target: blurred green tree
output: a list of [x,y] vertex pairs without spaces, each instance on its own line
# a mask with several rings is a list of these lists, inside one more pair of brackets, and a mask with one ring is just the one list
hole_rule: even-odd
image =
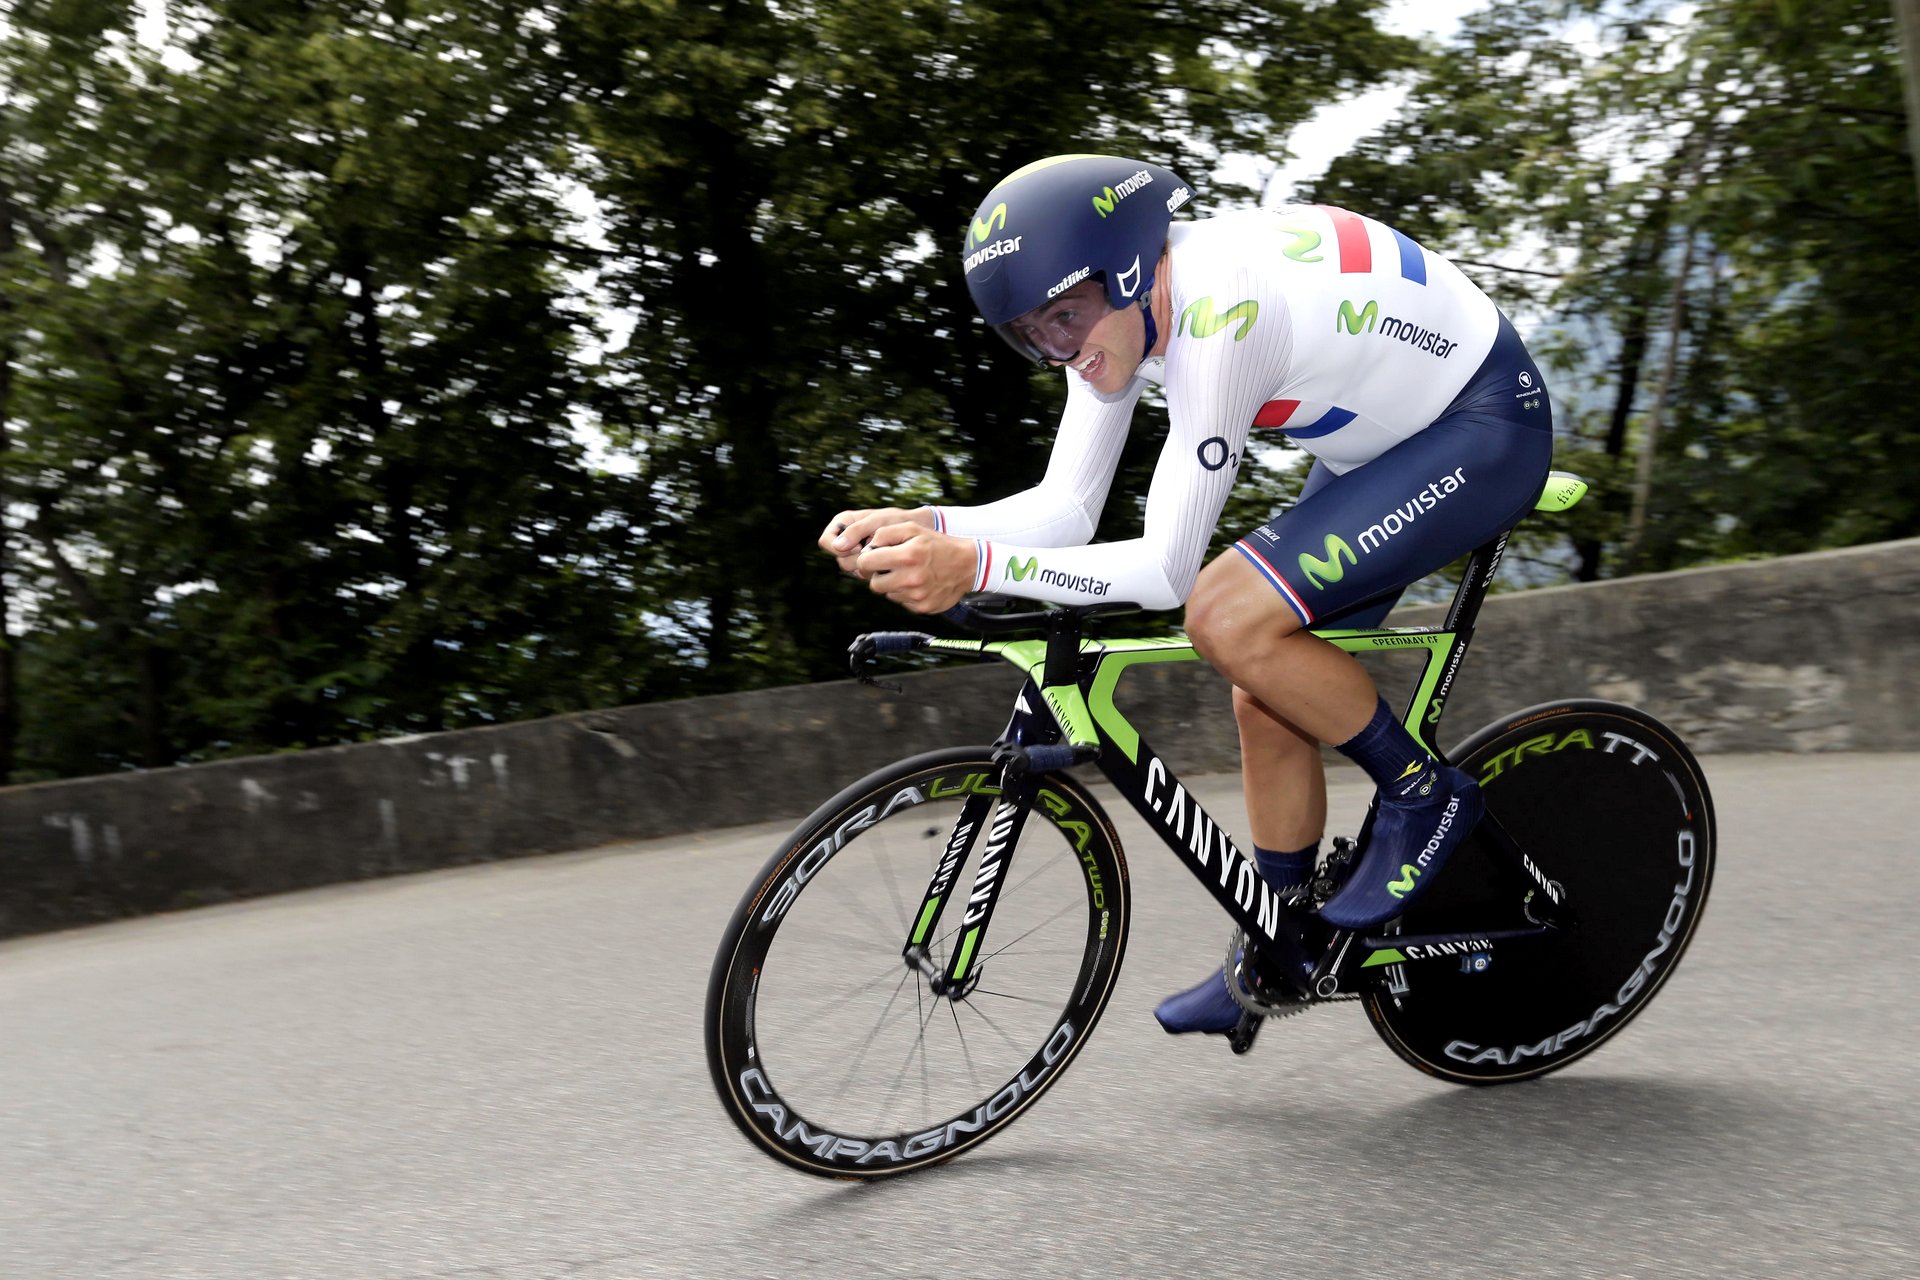
[[1500,0],[1468,20],[1453,45],[1433,51],[1398,121],[1332,165],[1318,197],[1381,213],[1462,260],[1482,264],[1482,283],[1548,333],[1540,342],[1556,366],[1556,415],[1571,437],[1562,462],[1597,481],[1599,500],[1574,513],[1574,574],[1585,579],[1731,557],[1789,552],[1920,534],[1920,431],[1904,408],[1920,396],[1920,313],[1909,297],[1920,263],[1892,11],[1876,0],[1798,0],[1794,3]]
[[[0,634],[0,736],[16,699],[26,712],[12,776],[34,778],[312,745],[690,692],[834,675],[846,633],[893,610],[834,577],[810,541],[830,512],[848,503],[995,492],[1026,484],[1042,465],[1060,388],[1009,359],[974,320],[950,252],[976,196],[1000,173],[1049,151],[1133,149],[1204,175],[1225,152],[1278,153],[1287,130],[1320,103],[1405,63],[1412,46],[1375,28],[1378,3],[1194,0],[1181,6],[765,0],[585,0],[567,5],[486,0],[196,0],[168,5],[165,42],[142,41],[135,0],[17,0],[0,33],[0,328],[6,532],[0,559],[19,642]],[[597,296],[634,317],[632,339],[606,353]],[[605,438],[633,474],[604,470],[581,439]]]
[[[1032,483],[1041,473],[1063,390],[1058,376],[1034,375],[976,320],[954,257],[974,205],[998,176],[1045,154],[1099,149],[1148,155],[1200,179],[1223,153],[1278,154],[1288,130],[1336,93],[1368,84],[1410,57],[1410,43],[1376,29],[1377,4],[1306,5],[1272,0],[1101,6],[1030,0],[953,4],[943,0],[732,0],[703,6],[659,0],[592,0],[569,8],[558,33],[577,83],[578,129],[617,257],[604,278],[639,318],[630,343],[606,359],[597,406],[606,426],[635,450],[647,504],[646,595],[671,604],[695,651],[699,690],[842,675],[845,637],[866,625],[900,626],[900,611],[837,576],[811,542],[833,513],[848,506],[994,497]],[[1158,431],[1139,432],[1101,533],[1123,537],[1142,494]],[[1198,187],[1202,211],[1253,193]]]
[[566,218],[547,174],[558,104],[537,5],[255,2],[178,6],[168,59],[131,38],[140,5],[49,1],[15,6],[0,54],[7,90],[0,168],[5,340],[13,350],[5,476],[15,520],[12,583],[33,628],[25,638],[21,770],[30,777],[292,747],[507,718],[647,695],[647,636],[634,617],[626,572],[630,540],[602,478],[585,469],[568,415],[581,397],[583,329],[554,239]]

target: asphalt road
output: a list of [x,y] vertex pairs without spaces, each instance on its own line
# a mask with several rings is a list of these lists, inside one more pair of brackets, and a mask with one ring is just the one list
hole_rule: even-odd
[[[783,832],[770,826],[358,885],[0,944],[0,1277],[11,1280],[195,1277],[485,1277],[501,1280],[638,1277],[1589,1276],[1920,1276],[1920,1022],[1915,1016],[1920,755],[1708,758],[1722,829],[1714,896],[1691,952],[1650,1009],[1597,1053],[1545,1081],[1469,1090],[1429,1080],[1396,1060],[1350,1004],[1269,1025],[1251,1056],[1159,1032],[1150,1006],[1212,967],[1227,930],[1208,898],[1115,802],[1136,880],[1134,935],[1113,1006],[1067,1078],[1016,1125],[977,1151],[930,1172],[871,1186],[828,1182],[784,1170],[753,1149],[721,1114],[705,1069],[700,1018],[712,949],[737,898]],[[1197,787],[1217,815],[1238,813],[1232,778]],[[1361,790],[1342,778],[1334,791],[1335,827],[1359,811]]]

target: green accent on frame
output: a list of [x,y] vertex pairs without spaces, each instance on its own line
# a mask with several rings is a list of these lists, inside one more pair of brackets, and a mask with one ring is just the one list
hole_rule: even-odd
[[1086,701],[1077,685],[1042,686],[1041,695],[1048,704],[1071,746],[1097,746],[1098,739]]
[[976,947],[981,931],[978,926],[964,934],[959,954],[950,976],[955,982],[963,979],[969,970],[973,953]]
[[1458,637],[1456,633],[1433,629],[1401,629],[1397,630],[1316,630],[1315,634],[1347,652],[1356,654],[1417,648],[1426,650],[1428,655],[1424,672],[1405,713],[1404,725],[1417,740],[1438,754],[1430,735],[1429,713],[1435,692],[1446,669]]
[[942,899],[936,896],[926,903],[910,939],[910,944],[919,945],[924,942],[939,908]]
[[1131,761],[1138,763],[1140,734],[1118,710],[1113,697],[1116,685],[1127,669],[1137,664],[1199,660],[1190,641],[1179,637],[1161,639],[1119,640],[1102,642],[1103,654],[1087,694],[1087,701],[1093,717],[1110,739]]
[[1397,948],[1374,952],[1361,966],[1362,969],[1405,962],[1404,956]]

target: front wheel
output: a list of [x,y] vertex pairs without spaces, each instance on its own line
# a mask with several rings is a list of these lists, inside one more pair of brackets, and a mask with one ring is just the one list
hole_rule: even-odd
[[1456,765],[1478,780],[1489,811],[1549,879],[1563,885],[1577,924],[1547,937],[1477,946],[1473,935],[1529,928],[1525,887],[1493,859],[1480,833],[1470,837],[1429,892],[1397,922],[1398,934],[1467,940],[1403,948],[1402,963],[1385,964],[1364,1004],[1376,1030],[1399,1055],[1422,1070],[1463,1084],[1494,1084],[1531,1078],[1569,1064],[1600,1046],[1636,1015],[1670,975],[1692,936],[1711,887],[1716,827],[1708,786],[1694,757],[1670,729],[1636,708],[1594,700],[1574,700],[1531,707],[1478,731],[1452,753]]
[[[705,1013],[709,1068],[722,1104],[735,1123],[770,1156],[811,1174],[875,1179],[947,1160],[1006,1127],[1058,1079],[1105,1009],[1122,959],[1129,916],[1128,870],[1111,822],[1089,794],[1067,775],[1042,778],[1016,846],[994,869],[1001,887],[981,951],[958,990],[936,995],[931,976],[903,955],[911,934],[923,935],[930,966],[944,973],[967,909],[978,863],[991,842],[987,805],[999,807],[998,768],[984,748],[930,752],[882,770],[849,787],[804,821],[758,875],[726,930],[713,969]],[[963,816],[978,827],[963,866],[941,868]],[[936,879],[947,888],[934,925],[923,922],[922,900]]]

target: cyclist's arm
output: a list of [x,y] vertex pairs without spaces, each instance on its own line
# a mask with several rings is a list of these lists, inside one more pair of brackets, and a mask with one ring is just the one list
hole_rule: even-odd
[[[1177,337],[1168,348],[1166,382],[1170,427],[1149,491],[1141,538],[1059,550],[999,537],[977,539],[974,588],[1064,604],[1089,603],[1104,599],[1133,601],[1151,609],[1171,609],[1183,604],[1192,590],[1243,455],[1252,419],[1274,388],[1283,385],[1292,344],[1283,300],[1263,300],[1260,316],[1242,341],[1234,341],[1232,327],[1205,338]],[[1253,283],[1243,275],[1227,284],[1236,297],[1255,296]]]
[[1132,413],[1146,383],[1137,380],[1114,397],[1101,397],[1076,374],[1067,370],[1068,396],[1044,478],[1031,489],[979,506],[930,506],[936,532],[971,538],[1004,539],[1023,546],[1049,548],[1078,546],[1092,539],[1126,440]]

